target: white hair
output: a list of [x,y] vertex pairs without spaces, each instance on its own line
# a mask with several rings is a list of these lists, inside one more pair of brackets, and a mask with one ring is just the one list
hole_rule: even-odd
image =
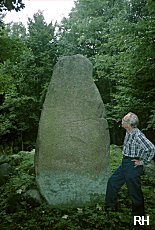
[[139,122],[138,116],[135,114],[131,112],[128,113],[129,117],[128,121],[131,126],[135,128],[138,126]]

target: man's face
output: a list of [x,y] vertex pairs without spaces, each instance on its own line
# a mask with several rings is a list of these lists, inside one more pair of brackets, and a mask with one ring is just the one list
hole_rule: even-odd
[[128,123],[129,117],[131,115],[128,114],[124,116],[122,120],[122,127],[125,128],[125,129],[130,127],[129,121]]

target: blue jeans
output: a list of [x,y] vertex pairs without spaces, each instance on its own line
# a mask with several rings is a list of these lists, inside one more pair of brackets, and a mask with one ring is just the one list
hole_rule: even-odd
[[140,176],[142,175],[143,170],[143,166],[140,166],[134,167],[134,162],[129,159],[124,159],[123,158],[122,163],[109,179],[107,185],[105,204],[106,208],[110,208],[115,209],[117,205],[117,195],[123,185],[126,183],[126,184],[128,188],[128,192],[131,198],[132,202],[132,209],[133,215],[142,216],[144,215],[144,200],[143,193],[141,187],[141,180]]

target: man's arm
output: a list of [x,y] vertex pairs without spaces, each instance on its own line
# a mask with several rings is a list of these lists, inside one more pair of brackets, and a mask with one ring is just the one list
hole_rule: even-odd
[[138,140],[137,140],[139,145],[140,145],[141,150],[142,148],[142,155],[140,161],[140,165],[145,165],[149,163],[151,161],[155,154],[155,145],[144,136],[138,136]]

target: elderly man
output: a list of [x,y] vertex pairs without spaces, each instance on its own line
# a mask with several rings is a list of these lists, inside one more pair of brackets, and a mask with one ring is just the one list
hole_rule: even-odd
[[133,216],[144,216],[144,202],[143,193],[141,187],[141,179],[140,177],[143,171],[143,166],[150,162],[154,156],[155,152],[155,147],[145,136],[137,127],[139,121],[137,115],[131,112],[129,112],[122,120],[122,127],[126,129],[126,135],[124,140],[123,149],[122,153],[123,155],[122,163],[109,179],[107,184],[107,188],[105,202],[105,206],[106,210],[117,211],[117,195],[121,187],[126,183],[128,190],[130,196],[132,201],[132,208]]

